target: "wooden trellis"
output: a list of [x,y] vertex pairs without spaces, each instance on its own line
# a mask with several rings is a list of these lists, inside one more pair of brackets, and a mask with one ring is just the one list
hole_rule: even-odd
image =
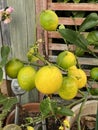
[[[84,12],[83,11],[88,13],[93,12],[98,12],[98,3],[70,3],[58,2],[54,2],[51,0],[40,0],[42,1],[36,0],[36,13],[37,15],[40,14],[41,11],[47,9],[54,10],[56,12],[62,12],[62,14],[66,12],[67,15],[67,12],[78,11],[78,12],[80,11]],[[55,62],[56,56],[55,52],[66,50],[69,48],[72,51],[76,50],[74,45],[70,45],[68,46],[60,40],[58,39],[62,39],[60,35],[57,31],[53,31],[49,32],[50,31],[44,31],[38,24],[37,33],[37,38],[41,38],[44,37],[45,43],[45,47],[44,45],[45,51],[47,53],[45,53],[47,57],[48,57],[50,61]],[[66,26],[76,26],[74,25],[80,26],[83,21],[86,18],[84,17],[77,17],[73,19],[71,16],[66,16],[64,15],[60,16],[59,14],[59,24],[64,24]],[[98,66],[98,60],[96,58],[92,57],[89,57],[85,56],[83,57],[78,57],[79,63],[84,66]],[[89,76],[90,67],[86,67],[86,69],[84,69],[88,76]],[[93,46],[90,46],[90,47],[96,54],[98,53],[98,49],[94,49]],[[41,49],[42,52],[43,50],[43,48],[39,48]]]

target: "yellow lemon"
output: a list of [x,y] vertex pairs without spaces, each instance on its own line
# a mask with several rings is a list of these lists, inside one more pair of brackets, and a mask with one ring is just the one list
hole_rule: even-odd
[[71,76],[77,78],[78,82],[78,87],[79,89],[85,87],[85,86],[87,82],[87,77],[85,72],[81,69],[75,68],[73,69],[69,68],[68,71],[68,76]]
[[78,82],[76,78],[66,76],[66,77],[63,78],[63,81],[62,85],[59,90],[58,93],[61,98],[66,100],[70,100],[74,98],[77,94],[78,90]]
[[33,67],[29,66],[24,66],[19,72],[17,78],[19,84],[21,88],[27,91],[28,91],[32,90],[35,86],[35,77],[36,71]]
[[35,79],[35,83],[36,87],[41,93],[46,94],[52,94],[56,92],[61,86],[63,78],[62,75],[61,71],[55,66],[49,65],[51,66],[48,65],[46,66],[45,66],[39,69],[36,74]]
[[40,14],[40,24],[45,30],[50,31],[55,31],[57,28],[59,22],[57,14],[53,11],[51,10],[43,10]]
[[63,68],[63,69],[67,69],[72,66],[75,65],[76,65],[77,62],[76,59],[75,55],[71,52],[69,51],[65,51],[61,52],[57,57],[57,61],[56,59],[57,64]]
[[34,130],[34,127],[30,126],[27,126],[27,130]]

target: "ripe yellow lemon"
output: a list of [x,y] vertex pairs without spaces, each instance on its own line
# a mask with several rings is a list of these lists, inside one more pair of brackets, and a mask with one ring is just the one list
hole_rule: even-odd
[[39,69],[36,74],[35,79],[35,83],[36,87],[41,93],[46,94],[52,94],[56,92],[61,86],[63,78],[62,75],[61,71],[55,66],[49,65],[51,66],[46,65],[48,66],[45,66]]
[[15,124],[8,124],[10,125],[6,125],[3,129],[4,130],[22,130],[21,127]]
[[75,68],[71,69],[73,68],[69,68],[68,71],[68,76],[71,76],[77,78],[78,82],[78,87],[79,89],[85,87],[85,86],[87,82],[87,78],[86,73],[81,69]]
[[72,66],[75,65],[76,65],[77,62],[76,59],[75,55],[71,52],[69,51],[65,51],[61,52],[57,57],[57,61],[56,59],[57,64],[63,68],[63,69],[67,69]]
[[19,72],[17,78],[19,84],[22,89],[28,91],[32,90],[35,86],[35,77],[36,71],[33,67],[29,66],[24,66]]
[[98,80],[98,67],[95,67],[91,69],[90,72],[90,77],[94,80]]
[[30,126],[27,126],[27,130],[34,130],[34,127]]
[[63,82],[62,85],[59,90],[58,93],[60,97],[66,100],[70,100],[74,98],[77,94],[78,90],[78,82],[76,78],[66,76],[63,78]]
[[55,31],[57,28],[59,22],[57,14],[53,11],[51,10],[43,10],[40,14],[40,24],[45,30],[50,31]]
[[9,60],[5,67],[6,73],[10,78],[17,78],[17,75],[20,69],[24,66],[23,62],[18,59],[12,59],[10,60]]

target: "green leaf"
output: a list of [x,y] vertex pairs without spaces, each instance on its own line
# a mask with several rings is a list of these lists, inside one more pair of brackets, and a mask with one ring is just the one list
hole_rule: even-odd
[[6,64],[8,56],[10,52],[10,48],[9,47],[4,45],[4,46],[1,47],[1,59],[2,57],[0,64],[1,68],[2,67]]
[[64,39],[68,41],[68,42],[77,46],[85,50],[87,50],[87,47],[89,43],[88,42],[84,37],[83,35],[78,32],[74,31],[70,29],[59,29],[58,31]]
[[89,44],[98,45],[98,31],[93,31],[89,32],[87,36],[87,41],[88,39]]
[[3,77],[3,71],[1,67],[0,69],[0,83],[2,81]]
[[40,110],[43,116],[44,115],[48,115],[50,112],[51,111],[49,106],[50,102],[49,98],[45,98],[47,99],[42,100],[40,104]]
[[0,105],[2,105],[2,112],[0,114],[0,121],[2,122],[4,120],[8,113],[11,109],[13,105],[17,103],[17,98],[15,97],[9,97],[5,96],[0,93]]
[[1,47],[1,57],[3,60],[4,57],[8,57],[10,50],[9,46],[4,45],[4,46]]
[[71,109],[64,107],[66,106],[60,106],[62,107],[58,107],[56,113],[64,116],[73,116],[74,114],[74,113]]
[[97,13],[92,13],[88,15],[80,26],[79,31],[81,32],[87,30],[85,29],[89,29],[96,26],[98,23],[98,17]]

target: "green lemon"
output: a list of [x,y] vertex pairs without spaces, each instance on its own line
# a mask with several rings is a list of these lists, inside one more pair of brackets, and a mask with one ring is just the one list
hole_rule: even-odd
[[55,31],[57,29],[58,23],[59,23],[57,14],[53,11],[51,10],[43,10],[40,14],[40,24],[45,30],[50,31]]
[[62,85],[59,90],[58,93],[61,98],[66,100],[70,100],[74,98],[77,94],[78,90],[78,83],[77,79],[72,77],[67,77],[67,76],[63,78],[63,82]]
[[14,58],[14,59],[9,60],[5,67],[6,74],[11,78],[17,78],[17,75],[19,71],[24,65],[22,61],[18,59]]
[[74,65],[76,65],[77,62],[76,59],[75,55],[71,52],[69,51],[64,51],[60,53],[57,57],[56,63],[64,69],[68,69],[70,67]]
[[90,77],[94,80],[98,80],[98,67],[95,67],[91,69],[90,72]]
[[17,78],[19,84],[22,89],[28,91],[32,90],[35,86],[35,77],[36,71],[33,67],[29,66],[24,66],[19,72]]

